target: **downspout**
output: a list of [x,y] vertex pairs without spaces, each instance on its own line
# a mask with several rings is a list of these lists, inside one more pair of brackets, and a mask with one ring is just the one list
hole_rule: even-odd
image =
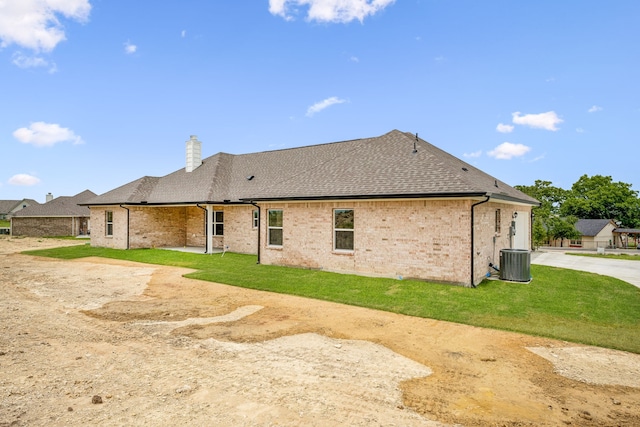
[[203,253],[207,254],[208,252],[208,242],[207,233],[208,229],[207,218],[207,209],[201,206],[199,205],[201,204],[196,204],[196,206],[204,211],[204,226],[205,246],[205,252]]
[[261,260],[261,209],[259,205],[258,205],[253,201],[249,203],[258,209],[258,239],[257,258],[257,264],[260,264]]
[[485,195],[486,199],[485,200],[475,203],[471,205],[471,282],[470,280],[471,287],[476,288],[476,286],[474,283],[474,251],[475,253],[474,245],[475,241],[474,234],[474,208],[479,205],[485,203],[489,201],[492,193],[488,193]]
[[126,248],[127,250],[130,249],[130,240],[129,236],[130,232],[129,233],[130,221],[130,211],[128,208],[121,204],[120,207],[127,210],[127,228]]

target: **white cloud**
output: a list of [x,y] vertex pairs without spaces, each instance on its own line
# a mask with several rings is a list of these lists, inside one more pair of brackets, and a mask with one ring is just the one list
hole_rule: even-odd
[[579,133],[583,133],[586,131],[582,128],[576,128],[576,132]]
[[595,105],[592,106],[592,107],[588,109],[588,112],[590,113],[599,112],[597,111],[602,111],[603,109],[602,107]]
[[494,150],[488,152],[487,154],[491,157],[498,159],[503,159],[508,160],[514,157],[518,157],[522,156],[531,150],[531,148],[522,144],[516,144],[508,142],[504,142],[496,147]]
[[309,107],[307,110],[306,116],[310,117],[319,112],[333,105],[347,102],[346,100],[335,97],[331,97],[316,103]]
[[528,126],[534,128],[539,128],[554,131],[558,130],[556,125],[563,122],[554,111],[548,111],[550,112],[535,114],[529,114],[523,115],[519,112],[512,113],[513,123]]
[[21,68],[32,68],[43,67],[48,68],[49,73],[54,73],[57,71],[57,67],[55,63],[48,61],[42,57],[38,56],[34,56],[26,55],[19,51],[15,51],[12,56],[12,63],[17,66]]
[[187,34],[186,30],[182,30],[181,32],[181,36],[182,38],[186,37],[186,32]]
[[351,56],[350,59],[351,62],[355,62],[357,63],[359,62],[359,58],[356,56]]
[[91,6],[88,0],[6,0],[0,2],[0,47],[6,47],[13,44],[37,51],[49,52],[55,48],[57,44],[66,39],[63,25],[58,21],[60,16],[83,23],[88,20]]
[[509,133],[513,131],[515,126],[501,123],[499,123],[496,128],[497,131],[501,133]]
[[129,42],[131,41],[128,41],[124,43],[125,49],[125,53],[130,54],[132,54],[136,52],[137,50],[137,46],[131,43]]
[[34,122],[27,128],[20,128],[13,132],[13,136],[19,141],[26,144],[32,144],[39,147],[52,146],[59,142],[70,141],[74,144],[82,144],[83,142],[82,138],[78,136],[70,129],[61,127],[57,124],[51,124],[43,122]]
[[21,186],[32,186],[38,184],[40,181],[40,179],[34,176],[26,174],[16,174],[9,179],[8,183],[12,185]]
[[481,150],[470,153],[463,153],[463,156],[466,158],[476,158],[481,156],[482,155],[482,151]]
[[279,16],[288,21],[295,19],[294,15],[298,15],[300,7],[308,7],[308,11],[306,16],[306,20],[311,21],[337,23],[346,23],[356,20],[362,22],[368,16],[373,15],[395,2],[395,0],[269,0],[269,12],[274,15]]

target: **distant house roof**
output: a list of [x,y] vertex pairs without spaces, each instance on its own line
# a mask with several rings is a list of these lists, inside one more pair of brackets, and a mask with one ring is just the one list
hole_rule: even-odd
[[617,228],[612,231],[615,233],[635,234],[640,234],[640,229],[628,228]]
[[37,201],[30,199],[22,199],[20,200],[0,200],[0,214],[7,214],[12,212],[18,206],[23,203],[27,203],[30,205],[37,205],[38,203]]
[[280,150],[237,155],[219,153],[204,159],[201,165],[191,172],[181,169],[163,177],[143,177],[85,202],[84,205],[147,204],[239,203],[248,201],[291,200],[451,197],[475,197],[490,194],[494,198],[534,205],[540,204],[536,200],[423,140],[411,134],[394,130],[382,136]]
[[15,213],[13,217],[69,217],[90,216],[90,210],[85,206],[80,206],[79,204],[97,196],[91,190],[86,190],[74,196],[61,196],[53,199],[43,204],[31,205]]
[[575,225],[575,228],[584,236],[595,236],[601,231],[609,224],[612,224],[615,228],[616,224],[612,220],[608,219],[579,219]]

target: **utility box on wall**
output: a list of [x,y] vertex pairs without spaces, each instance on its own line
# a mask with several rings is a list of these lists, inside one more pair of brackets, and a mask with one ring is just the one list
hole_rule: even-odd
[[522,282],[527,282],[531,280],[530,267],[531,254],[528,250],[520,249],[502,249],[500,252],[500,279],[504,280]]

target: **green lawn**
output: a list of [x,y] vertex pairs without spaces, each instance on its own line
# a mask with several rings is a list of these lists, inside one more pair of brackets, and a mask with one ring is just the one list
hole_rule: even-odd
[[95,256],[190,268],[198,270],[187,277],[254,289],[290,294],[394,312],[414,316],[443,320],[496,329],[506,330],[640,353],[640,289],[614,278],[578,271],[535,265],[531,266],[533,281],[527,285],[497,281],[485,281],[475,289],[416,281],[365,277],[310,270],[256,264],[256,257],[232,253],[209,255],[176,252],[158,249],[116,250],[81,245],[77,246],[25,252],[30,254],[68,259]]
[[589,257],[601,258],[616,259],[625,260],[640,261],[640,252],[639,250],[637,254],[620,253],[618,254],[610,254],[612,253],[607,254],[579,253],[566,252],[567,255],[571,255]]

